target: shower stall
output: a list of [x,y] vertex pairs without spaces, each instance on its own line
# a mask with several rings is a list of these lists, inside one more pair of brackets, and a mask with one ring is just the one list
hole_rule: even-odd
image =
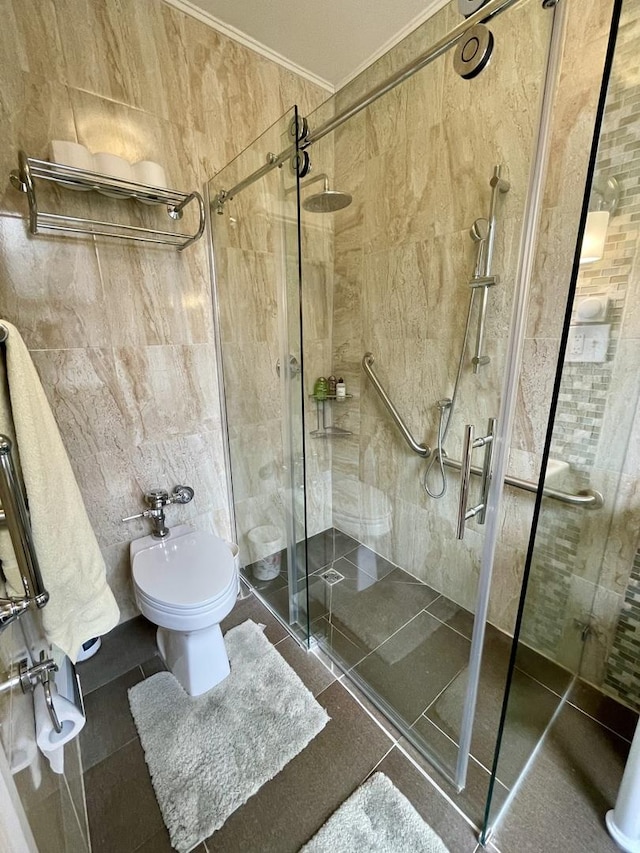
[[[557,349],[530,346],[532,324],[560,317],[568,295],[604,53],[592,88],[593,114],[568,172],[559,179],[549,158],[562,62],[572,59],[565,40],[566,4],[526,0],[491,0],[465,20],[452,1],[312,114],[302,117],[295,106],[211,181],[208,187],[219,370],[228,442],[229,487],[244,580],[304,644],[320,648],[442,775],[443,785],[478,828],[491,828],[571,681],[539,642],[523,646],[510,678],[514,726],[502,725],[502,762],[496,774],[494,758],[534,511],[541,503],[575,518],[601,511],[603,496],[587,476],[568,482],[548,463],[542,436],[551,404]],[[565,273],[551,306],[544,304],[549,269],[540,264],[553,250],[561,255]],[[554,191],[572,198],[564,203],[561,242],[547,222],[555,209]],[[522,727],[522,708],[538,709]]]

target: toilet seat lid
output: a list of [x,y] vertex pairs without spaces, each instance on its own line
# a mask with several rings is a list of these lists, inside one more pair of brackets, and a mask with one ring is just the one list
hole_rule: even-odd
[[235,573],[235,563],[233,555],[225,542],[212,534],[204,531],[193,530],[188,533],[157,542],[133,554],[132,571],[134,581],[138,588],[152,599],[178,607],[193,607],[212,602],[227,591]]

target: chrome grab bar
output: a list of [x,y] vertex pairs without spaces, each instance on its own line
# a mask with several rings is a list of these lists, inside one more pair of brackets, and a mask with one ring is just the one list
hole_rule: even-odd
[[362,362],[363,369],[369,378],[385,406],[389,412],[409,447],[417,454],[424,458],[430,457],[431,449],[427,446],[419,443],[414,439],[395,406],[380,383],[375,373],[371,367],[374,361],[374,357],[371,352],[367,352],[363,357]]
[[[491,418],[489,422],[487,435],[476,439],[474,437],[475,430],[473,424],[467,424],[465,428],[460,481],[460,492],[456,538],[462,540],[464,537],[466,520],[477,516],[479,523],[483,524],[485,519],[487,500],[491,474],[492,451],[496,419]],[[482,490],[481,503],[471,508],[467,508],[471,475],[471,462],[473,449],[485,447],[485,454],[483,466],[480,472],[482,477]]]
[[[374,360],[372,353],[366,352],[362,360],[362,366],[410,447],[417,453],[426,458],[432,453],[429,447],[417,443],[412,437],[394,405],[381,385],[376,375],[370,366]],[[595,489],[587,489],[574,493],[570,493],[546,487],[542,491],[544,496],[570,505],[583,507],[589,509],[601,509],[604,505],[603,495]],[[525,491],[533,493],[537,492],[539,484],[507,475],[504,480],[505,485]],[[443,456],[443,465],[454,470],[460,470],[462,462]],[[483,477],[484,469],[471,465],[469,470],[472,475]]]
[[[571,505],[591,509],[601,509],[604,505],[604,498],[601,492],[594,489],[585,489],[575,493],[570,493],[543,486],[542,494],[546,497]],[[517,478],[507,475],[504,480],[505,485],[535,494],[538,489],[538,483]],[[443,457],[443,462],[446,467],[459,471],[461,467],[460,461],[447,457]],[[482,476],[483,469],[476,466],[470,466],[471,475]]]

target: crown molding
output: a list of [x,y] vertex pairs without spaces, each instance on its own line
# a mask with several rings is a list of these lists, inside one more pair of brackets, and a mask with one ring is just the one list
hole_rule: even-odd
[[343,79],[335,88],[336,92],[352,81],[361,73],[401,41],[415,29],[443,8],[449,4],[450,0],[430,0],[422,11],[375,51],[352,72]]
[[162,0],[165,4],[175,8],[187,15],[196,19],[226,36],[240,43],[246,47],[278,64],[331,94],[335,93],[335,87],[329,82],[300,66],[238,29],[225,23],[188,0]]

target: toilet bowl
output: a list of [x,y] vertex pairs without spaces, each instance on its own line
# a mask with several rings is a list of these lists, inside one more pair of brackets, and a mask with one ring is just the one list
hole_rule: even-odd
[[196,696],[210,690],[230,673],[229,663],[219,623],[232,611],[237,598],[238,582],[236,563],[228,544],[210,533],[182,525],[172,528],[168,537],[160,540],[149,535],[130,543],[130,557],[135,600],[142,614],[157,626],[157,645],[165,664],[189,695]]

